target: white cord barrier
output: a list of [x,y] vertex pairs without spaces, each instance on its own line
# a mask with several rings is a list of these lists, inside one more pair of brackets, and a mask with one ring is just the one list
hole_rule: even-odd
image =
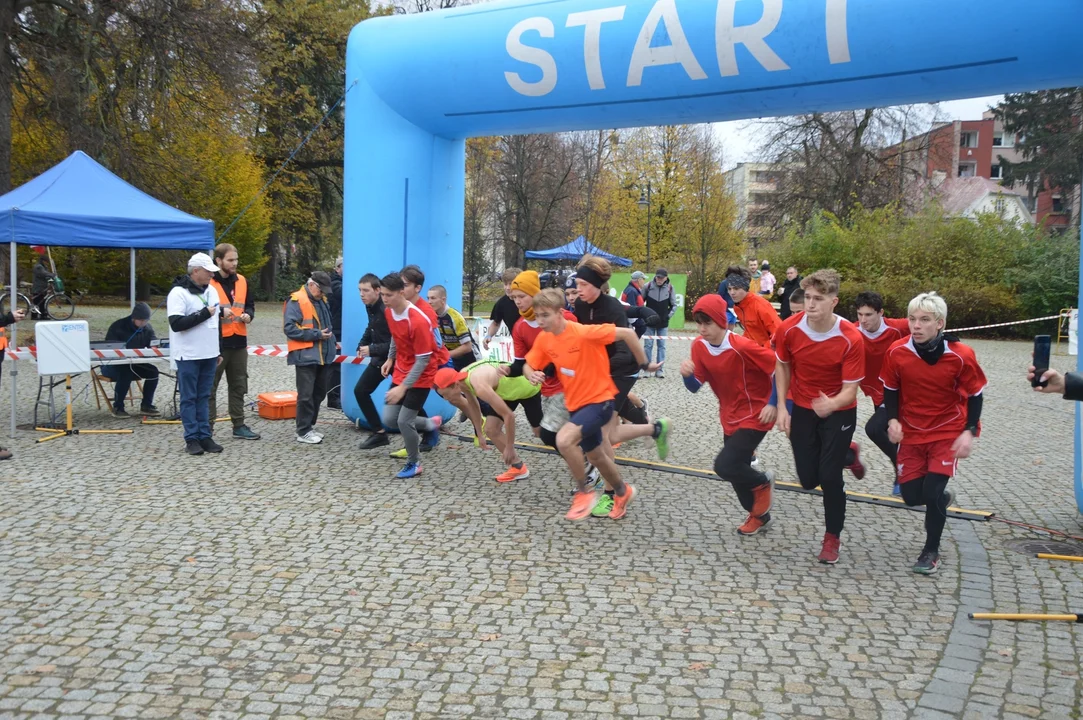
[[[109,349],[105,350],[91,349],[92,359],[107,360],[126,358],[169,358],[169,351],[157,348],[145,349]],[[1070,317],[1063,313],[1044,317],[986,325],[950,329],[946,332],[956,333],[1026,324]],[[249,355],[264,357],[286,357],[289,351],[287,345],[260,345],[247,347]],[[505,358],[510,352],[510,337],[502,337],[498,335],[489,345],[489,355],[510,362],[510,357]],[[36,359],[36,347],[25,346],[7,349],[7,357],[14,360]],[[363,364],[369,359],[351,355],[337,355],[332,362],[339,364]],[[646,336],[641,339],[690,341],[698,339],[698,335]]]

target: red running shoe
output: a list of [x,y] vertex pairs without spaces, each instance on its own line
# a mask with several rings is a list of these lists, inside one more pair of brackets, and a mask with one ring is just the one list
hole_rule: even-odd
[[829,533],[825,533],[823,540],[821,552],[818,557],[819,562],[826,564],[836,564],[839,559],[839,554],[841,542],[839,536]]
[[860,480],[864,478],[866,473],[866,469],[860,459],[860,446],[851,441],[850,449],[854,456],[854,462],[845,468],[852,472],[852,473],[856,479]]

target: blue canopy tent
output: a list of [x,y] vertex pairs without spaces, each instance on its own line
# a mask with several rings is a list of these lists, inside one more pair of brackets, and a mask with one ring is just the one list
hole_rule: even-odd
[[[121,179],[81,151],[76,151],[62,162],[30,181],[0,197],[0,242],[6,233],[10,243],[10,279],[13,298],[18,287],[16,245],[28,245],[130,249],[130,289],[132,306],[135,301],[135,262],[137,249],[176,249],[209,251],[215,244],[214,222],[184,213],[150,196]],[[15,430],[15,383],[12,381],[12,435]],[[13,325],[11,343],[15,345],[15,330]]]
[[601,250],[587,241],[583,235],[560,247],[539,251],[529,251],[525,253],[525,259],[531,259],[557,261],[577,261],[588,253],[601,257],[613,264],[626,267],[632,265],[632,261]]

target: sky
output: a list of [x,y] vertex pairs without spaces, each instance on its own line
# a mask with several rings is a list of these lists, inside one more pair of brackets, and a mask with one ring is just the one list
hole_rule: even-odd
[[[730,169],[740,162],[749,162],[758,160],[756,153],[764,130],[759,125],[759,120],[718,123],[714,125],[715,131],[723,144],[723,165],[726,170]],[[967,99],[940,103],[940,115],[947,120],[979,120],[983,112],[1000,101],[1004,96],[993,96]]]

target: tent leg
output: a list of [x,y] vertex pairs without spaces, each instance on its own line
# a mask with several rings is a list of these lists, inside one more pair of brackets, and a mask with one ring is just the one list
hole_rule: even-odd
[[[9,295],[9,303],[11,310],[17,309],[17,246],[13,238],[10,244],[10,281],[11,289]],[[17,396],[16,379],[18,374],[17,369],[17,360],[12,360],[12,368],[9,374],[9,382],[11,386],[11,404],[10,437],[14,438],[16,433],[16,408]],[[13,349],[17,346],[17,324],[13,324],[11,328],[10,345]]]
[[136,299],[136,250],[134,247],[130,249],[130,309],[134,310]]

